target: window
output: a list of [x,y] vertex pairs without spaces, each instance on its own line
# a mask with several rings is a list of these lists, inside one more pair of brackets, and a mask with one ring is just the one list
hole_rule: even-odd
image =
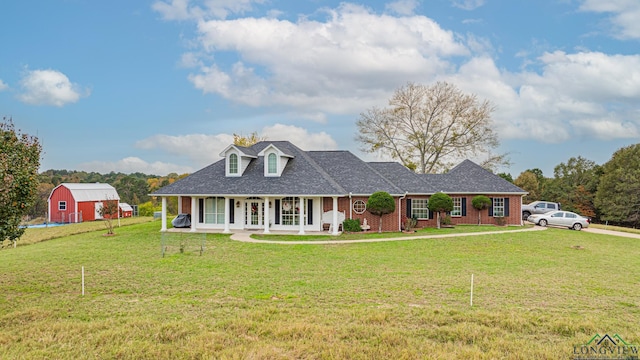
[[229,157],[229,173],[232,174],[238,174],[238,156],[235,154],[231,154]]
[[225,201],[223,197],[209,197],[200,202],[200,205],[204,207],[202,210],[204,217],[204,224],[224,224],[225,216]]
[[493,198],[493,216],[496,217],[504,217],[505,215],[505,203],[504,198]]
[[429,211],[427,205],[429,200],[425,199],[412,199],[411,204],[412,208],[411,209],[411,217],[413,218],[424,219],[428,219],[429,217]]
[[450,214],[450,216],[455,217],[459,217],[463,216],[462,205],[462,198],[460,197],[454,197],[452,198],[453,202],[453,209]]
[[363,214],[366,210],[366,203],[362,200],[356,200],[353,204],[353,211],[357,214]]
[[281,200],[281,220],[282,218],[281,225],[299,225],[299,197],[288,197]]
[[268,155],[268,173],[271,174],[276,174],[277,172],[277,158],[276,154],[272,153]]
[[58,209],[61,211],[66,211],[66,201],[59,201],[58,204]]

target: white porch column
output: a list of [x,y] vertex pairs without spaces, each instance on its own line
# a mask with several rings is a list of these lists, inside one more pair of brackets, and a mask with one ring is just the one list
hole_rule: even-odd
[[263,233],[265,234],[269,234],[270,232],[269,226],[270,220],[270,208],[269,204],[270,200],[269,197],[265,197],[264,200],[264,206],[265,210],[264,217],[264,229]]
[[183,200],[182,196],[178,196],[177,202],[178,206],[178,210],[177,212],[178,214],[182,213],[182,200]]
[[197,216],[196,218],[197,210],[197,206],[196,198],[192,196],[191,199],[191,227],[190,232],[195,232],[196,230]]
[[339,234],[338,229],[339,224],[338,223],[338,197],[334,195],[333,200],[333,213],[332,226],[333,232],[332,230],[332,235],[337,235]]
[[304,228],[305,224],[304,209],[305,209],[304,204],[304,198],[300,196],[299,201],[300,201],[299,206],[299,232],[300,236],[305,234]]
[[230,227],[229,229],[230,223],[230,198],[225,196],[224,207],[225,211],[224,212],[224,228],[223,233],[230,233]]
[[162,210],[161,211],[161,231],[167,231],[167,223],[166,219],[167,213],[167,201],[165,196],[161,197]]

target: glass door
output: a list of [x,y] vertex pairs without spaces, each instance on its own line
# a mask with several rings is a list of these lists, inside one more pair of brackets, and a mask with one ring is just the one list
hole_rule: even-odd
[[264,219],[264,201],[255,199],[249,199],[245,201],[245,226],[248,228],[262,228]]

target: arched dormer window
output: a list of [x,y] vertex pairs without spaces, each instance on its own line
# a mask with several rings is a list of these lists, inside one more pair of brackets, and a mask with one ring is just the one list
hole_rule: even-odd
[[268,173],[271,174],[276,174],[277,172],[277,155],[274,153],[270,153],[268,156]]
[[230,154],[229,157],[229,173],[232,174],[238,174],[238,156],[235,154]]

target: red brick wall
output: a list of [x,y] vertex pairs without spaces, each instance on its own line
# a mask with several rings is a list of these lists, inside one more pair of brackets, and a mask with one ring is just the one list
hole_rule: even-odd
[[[338,211],[344,211],[346,218],[360,219],[362,225],[365,218],[371,227],[371,231],[377,231],[379,223],[379,216],[376,216],[367,211],[362,214],[357,214],[350,209],[350,199],[347,197],[338,198]],[[395,197],[396,205],[396,212],[382,216],[382,231],[399,231],[400,223],[404,221],[406,214],[406,199],[401,199],[401,204],[398,208],[398,197]],[[509,215],[506,219],[506,225],[521,225],[521,195],[498,195],[486,194],[489,198],[496,197],[509,198]],[[466,216],[451,218],[453,224],[478,224],[478,210],[474,209],[472,205],[472,199],[477,195],[469,195],[455,196],[451,197],[461,197],[466,198]],[[417,228],[438,226],[435,214],[433,219],[419,219]],[[486,209],[481,211],[481,220],[482,224],[496,224],[495,217],[488,217],[489,211]],[[333,210],[333,199],[325,197],[323,200],[323,212]],[[362,200],[366,203],[369,197],[357,197],[355,196],[351,198],[351,204],[357,200]],[[412,196],[410,195],[406,198],[415,199],[428,199],[430,196]]]

